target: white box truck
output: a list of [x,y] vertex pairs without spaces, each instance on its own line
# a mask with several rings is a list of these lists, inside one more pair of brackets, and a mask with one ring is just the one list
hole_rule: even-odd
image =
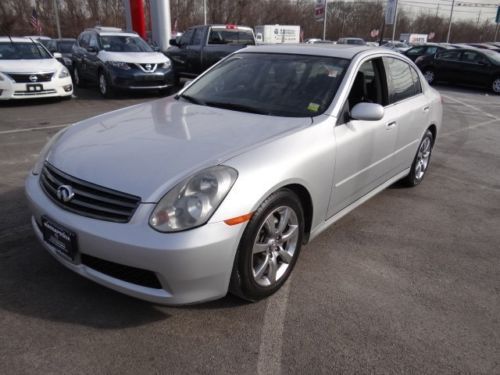
[[260,26],[255,26],[255,38],[257,43],[273,44],[284,43],[300,43],[300,26],[294,25],[262,25]]
[[404,33],[400,34],[400,40],[401,42],[405,42],[411,44],[418,44],[427,43],[428,38],[428,34],[417,34],[407,33]]

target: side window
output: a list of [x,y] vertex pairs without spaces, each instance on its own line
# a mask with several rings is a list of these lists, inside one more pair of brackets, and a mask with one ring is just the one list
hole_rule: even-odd
[[395,103],[415,95],[414,87],[414,83],[410,69],[412,68],[407,63],[395,58],[389,57],[385,57],[383,58],[389,89],[389,100],[390,104]]
[[89,33],[85,33],[81,35],[79,42],[80,46],[84,48],[88,48],[89,45],[90,35]]
[[96,35],[95,34],[91,34],[89,43],[89,47],[93,47],[97,49],[99,49],[99,46]]
[[415,47],[408,50],[407,55],[410,56],[415,56],[423,53],[425,47],[421,46],[419,47]]
[[477,64],[482,63],[486,63],[487,61],[485,57],[479,53],[472,51],[464,51],[462,55],[462,61],[469,63]]
[[189,29],[183,34],[179,41],[179,45],[182,46],[186,46],[191,44],[191,40],[194,33],[194,29]]
[[191,44],[197,46],[202,44],[203,30],[202,28],[196,28],[194,32],[194,35]]
[[435,57],[440,60],[453,61],[458,61],[460,58],[460,52],[458,51],[447,51],[440,53]]
[[419,75],[418,74],[411,66],[410,69],[414,85],[414,94],[417,95],[421,93],[422,93],[422,89]]
[[380,59],[373,59],[363,63],[357,73],[348,97],[348,102],[349,112],[357,104],[362,102],[373,103],[384,105],[386,104],[384,98],[384,89],[380,72]]
[[438,48],[439,47],[431,46],[426,48],[428,49],[425,52],[426,55],[433,55],[437,52]]

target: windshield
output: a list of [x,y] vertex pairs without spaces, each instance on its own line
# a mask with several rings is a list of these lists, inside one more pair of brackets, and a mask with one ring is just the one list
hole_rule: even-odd
[[29,59],[47,59],[52,58],[43,47],[36,43],[26,42],[21,43],[17,42],[13,43],[9,42],[0,42],[0,60],[6,60]]
[[72,46],[73,46],[75,42],[73,41],[61,41],[57,43],[58,49],[59,52],[64,53],[71,53],[72,51]]
[[103,50],[111,52],[153,52],[152,48],[147,44],[144,40],[137,36],[119,35],[107,35],[105,36],[100,36],[100,42]]
[[229,58],[198,80],[183,93],[180,98],[197,104],[230,109],[238,111],[288,117],[309,117],[319,115],[327,109],[336,93],[346,68],[349,64],[349,60],[331,57],[258,53],[239,53]]

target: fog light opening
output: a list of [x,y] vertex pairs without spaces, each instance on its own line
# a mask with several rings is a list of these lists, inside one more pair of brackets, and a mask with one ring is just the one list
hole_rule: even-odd
[[63,88],[65,91],[66,92],[70,92],[72,89],[72,85],[71,84],[63,86]]

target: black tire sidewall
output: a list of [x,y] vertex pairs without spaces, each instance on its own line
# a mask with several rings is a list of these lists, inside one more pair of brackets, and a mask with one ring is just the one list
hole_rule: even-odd
[[[287,189],[282,189],[273,194],[266,199],[255,213],[246,228],[243,234],[237,251],[233,273],[236,272],[239,292],[238,295],[248,300],[258,300],[266,297],[276,292],[286,281],[290,275],[294,267],[299,256],[302,244],[304,228],[304,213],[299,198],[291,191]],[[252,250],[254,243],[256,237],[264,219],[275,209],[281,206],[287,206],[293,209],[296,213],[299,225],[299,236],[296,249],[292,261],[283,277],[274,285],[269,287],[262,287],[255,282],[252,272]],[[235,278],[232,278],[233,283]]]

